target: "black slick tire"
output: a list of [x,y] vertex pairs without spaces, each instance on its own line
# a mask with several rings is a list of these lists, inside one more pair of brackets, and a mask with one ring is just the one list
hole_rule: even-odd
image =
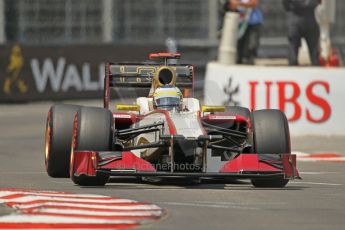
[[72,134],[73,132],[73,125],[74,117],[77,112],[81,107],[76,105],[59,104],[51,107],[48,113],[47,121],[46,125],[45,142],[45,164],[46,170],[49,176],[57,178],[68,178],[69,176],[70,157]]
[[[251,120],[253,129],[253,136],[254,148],[252,151],[259,154],[274,154],[291,153],[290,137],[289,130],[288,122],[285,114],[278,110],[268,109],[270,110],[260,110],[252,112],[251,116]],[[271,179],[252,179],[251,181],[254,187],[263,187],[280,188],[285,187],[289,180],[281,177],[277,178]]]
[[[114,125],[112,113],[108,109],[92,107],[84,107],[80,109],[75,117],[75,126],[74,128],[75,136],[73,140],[74,151],[111,151],[113,142],[113,129]],[[75,175],[74,176],[72,172],[71,178],[74,183],[78,185],[85,186],[102,186],[106,184],[109,179],[109,175],[98,174],[93,177],[85,175]]]

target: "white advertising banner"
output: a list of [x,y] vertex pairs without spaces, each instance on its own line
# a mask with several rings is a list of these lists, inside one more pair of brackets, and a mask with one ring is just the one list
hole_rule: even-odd
[[291,67],[240,66],[229,66],[216,63],[209,63],[207,68],[204,92],[206,105],[240,105],[254,110],[270,108],[282,110],[286,115],[289,121],[291,134],[295,136],[298,135],[345,135],[345,68]]

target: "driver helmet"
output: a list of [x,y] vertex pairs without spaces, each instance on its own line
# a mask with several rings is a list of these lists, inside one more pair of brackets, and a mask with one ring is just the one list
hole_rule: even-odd
[[181,109],[182,103],[182,99],[183,99],[181,91],[176,87],[168,85],[164,86],[163,86],[156,89],[153,95],[153,103],[155,108],[170,110],[175,109],[173,108]]

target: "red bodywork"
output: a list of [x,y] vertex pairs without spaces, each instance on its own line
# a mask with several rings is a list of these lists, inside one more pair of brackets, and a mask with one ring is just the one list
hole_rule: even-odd
[[180,53],[152,53],[149,55],[149,59],[152,60],[171,59],[180,59],[181,55]]

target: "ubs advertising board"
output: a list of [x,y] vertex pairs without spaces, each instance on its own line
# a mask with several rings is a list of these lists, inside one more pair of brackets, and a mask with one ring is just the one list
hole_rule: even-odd
[[165,50],[165,46],[124,46],[102,45],[57,46],[51,47],[23,46],[16,44],[0,47],[0,102],[23,102],[35,100],[54,100],[84,98],[101,98],[103,94],[103,86],[105,67],[106,62],[119,62],[128,61],[141,62],[147,60],[149,53]]
[[345,135],[345,68],[298,67],[276,67],[254,66],[228,66],[217,63],[209,63],[207,67],[204,91],[206,105],[239,105],[255,110],[271,108],[274,109],[279,109],[285,113],[289,121],[291,135]]

